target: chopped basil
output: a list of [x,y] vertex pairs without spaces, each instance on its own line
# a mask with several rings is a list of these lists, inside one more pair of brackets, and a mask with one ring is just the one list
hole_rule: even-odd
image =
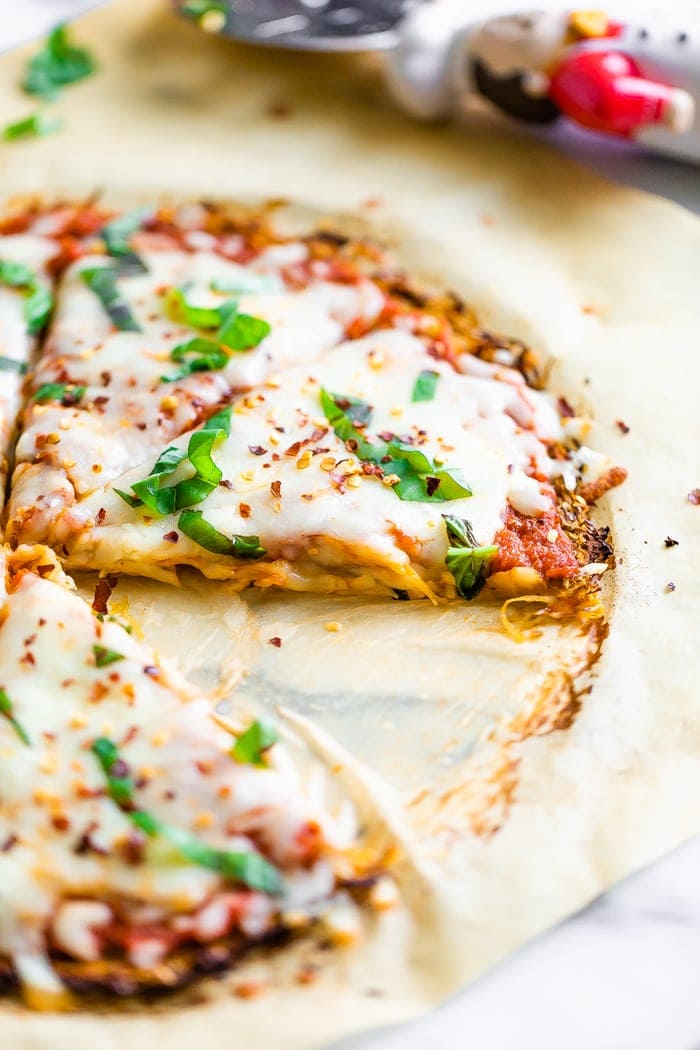
[[30,746],[31,742],[26,730],[16,718],[14,714],[14,706],[7,693],[4,688],[0,688],[0,712],[7,720],[11,725],[19,738],[25,745]]
[[201,328],[217,328],[215,341],[234,352],[248,350],[256,346],[269,334],[271,327],[267,321],[244,313],[238,313],[238,299],[232,298],[213,306],[200,306],[190,303],[186,296],[188,288],[171,288],[166,298],[166,305],[172,317],[179,322]]
[[275,744],[277,740],[276,730],[268,721],[260,720],[252,723],[237,739],[231,751],[232,756],[236,761],[263,767],[266,765],[265,758],[265,752]]
[[25,374],[29,368],[26,363],[0,354],[0,371],[13,371],[19,374]]
[[268,553],[260,543],[259,537],[235,535],[230,539],[205,520],[201,511],[184,510],[178,520],[178,529],[200,546],[213,553],[242,558],[258,559]]
[[109,738],[101,737],[93,741],[92,750],[96,756],[107,779],[110,797],[119,805],[131,803],[134,790],[134,785],[125,763],[120,759],[117,747]]
[[170,355],[171,359],[175,362],[183,362],[180,368],[174,374],[161,376],[161,382],[173,382],[193,373],[219,370],[225,367],[229,360],[230,355],[213,341],[202,337],[196,337],[174,347]]
[[133,316],[127,304],[121,296],[116,284],[116,279],[121,275],[116,267],[92,267],[80,270],[81,278],[100,300],[115,327],[123,331],[130,331],[139,332],[143,330]]
[[23,90],[29,94],[50,100],[55,98],[60,88],[85,78],[94,73],[96,65],[92,56],[85,48],[77,47],[70,43],[65,25],[61,24],[52,31],[41,49],[28,62],[22,82]]
[[63,121],[59,118],[51,116],[44,112],[40,111],[27,117],[7,125],[3,131],[3,138],[7,141],[12,141],[29,136],[42,137],[50,134],[60,129],[63,125]]
[[272,331],[269,323],[263,319],[244,313],[231,313],[221,326],[217,334],[217,339],[230,349],[234,351],[244,351],[255,347]]
[[412,402],[417,402],[430,401],[434,399],[437,386],[440,376],[438,372],[428,370],[424,370],[419,373],[414,385],[411,398]]
[[77,404],[81,400],[85,393],[87,387],[61,383],[47,383],[40,386],[32,396],[32,400],[41,403],[54,400],[60,401],[66,407]]
[[365,427],[371,419],[371,407],[364,402],[322,389],[320,395],[323,411],[336,434],[359,459],[380,466],[385,475],[395,475],[398,479],[392,490],[403,500],[422,502],[442,502],[471,496],[472,492],[458,469],[439,466],[431,461],[419,448],[401,441],[395,437],[388,441],[383,440],[368,442],[359,427]]
[[160,837],[166,839],[181,856],[195,864],[216,872],[224,877],[241,883],[252,889],[269,894],[280,894],[284,888],[279,871],[258,853],[216,849],[189,832],[166,823],[144,810],[136,808],[134,802],[135,785],[129,774],[127,765],[120,757],[116,745],[109,738],[103,737],[93,741],[92,750],[99,762],[107,781],[109,796],[122,810],[131,822],[149,837]]
[[467,600],[474,598],[482,589],[486,581],[488,566],[499,550],[497,545],[479,546],[469,521],[450,515],[443,515],[450,544],[445,559],[446,566],[453,575],[459,594]]
[[119,260],[119,273],[132,273],[147,272],[147,267],[139,255],[132,250],[129,243],[129,237],[140,229],[145,219],[153,214],[153,207],[143,207],[124,214],[112,220],[103,227],[100,233],[109,255]]
[[123,654],[100,645],[93,645],[92,649],[94,654],[96,667],[101,668],[105,667],[111,664],[122,660],[125,658]]
[[20,290],[24,293],[23,314],[29,333],[35,335],[44,327],[53,306],[53,297],[50,288],[39,280],[36,274],[26,265],[19,263],[3,260],[0,264],[0,283]]
[[[222,476],[221,470],[213,461],[211,453],[215,443],[230,435],[231,417],[231,408],[228,407],[210,418],[201,429],[191,434],[187,450],[170,446],[159,456],[148,477],[132,485],[132,495],[115,489],[118,495],[133,508],[143,504],[160,515],[165,515],[200,502],[217,486]],[[183,479],[173,485],[163,484],[186,458],[195,470],[194,476]]]

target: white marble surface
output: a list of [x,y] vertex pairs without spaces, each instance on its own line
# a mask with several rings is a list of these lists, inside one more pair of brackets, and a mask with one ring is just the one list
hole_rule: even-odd
[[[342,1050],[539,1050],[700,1050],[700,837],[605,894],[580,913],[523,948],[454,999],[418,1023],[343,1042]],[[668,196],[700,212],[700,170],[661,158],[643,157],[622,146],[607,146],[573,131],[559,142],[567,152],[613,178]],[[40,34],[55,22],[95,6],[95,0],[0,0],[0,51]]]

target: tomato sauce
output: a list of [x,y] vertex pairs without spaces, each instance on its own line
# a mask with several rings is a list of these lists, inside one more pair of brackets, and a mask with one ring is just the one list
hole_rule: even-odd
[[[503,526],[496,535],[494,542],[498,545],[499,551],[491,565],[491,573],[506,571],[518,567],[532,567],[547,580],[561,580],[576,576],[580,569],[574,544],[561,528],[556,508],[552,508],[539,517],[531,517],[523,515],[508,506]],[[553,542],[550,538],[555,530],[557,535]]]

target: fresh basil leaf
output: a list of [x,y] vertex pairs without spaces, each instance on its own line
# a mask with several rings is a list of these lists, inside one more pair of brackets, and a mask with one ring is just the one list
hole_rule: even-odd
[[65,25],[61,24],[52,31],[41,49],[28,62],[22,82],[22,86],[25,92],[49,100],[54,99],[60,88],[85,78],[94,73],[96,68],[95,60],[85,48],[77,47],[70,43]]
[[25,745],[31,746],[31,741],[25,729],[17,719],[14,714],[14,706],[7,693],[4,688],[0,688],[0,714],[6,718],[13,728],[16,734]]
[[479,546],[469,521],[450,515],[443,515],[450,544],[445,557],[445,564],[454,577],[458,593],[467,600],[473,599],[482,589],[487,578],[489,564],[499,551],[498,545]]
[[225,367],[229,360],[230,355],[217,344],[211,340],[200,337],[196,337],[174,347],[170,355],[171,359],[175,362],[184,362],[181,368],[171,375],[160,376],[162,382],[173,382],[196,372],[216,371]]
[[23,375],[28,371],[28,367],[26,363],[14,359],[0,354],[0,371],[13,371]]
[[54,400],[59,401],[66,407],[74,405],[80,402],[86,391],[86,387],[62,383],[47,383],[40,386],[32,396],[32,400],[41,403]]
[[176,499],[175,486],[164,487],[165,480],[172,475],[178,466],[187,455],[186,450],[174,446],[170,446],[158,457],[148,477],[132,484],[132,493],[146,506],[162,515],[166,515],[175,511]]
[[201,867],[217,872],[225,878],[235,880],[253,889],[269,894],[280,894],[283,889],[283,882],[279,871],[261,855],[251,852],[221,850],[210,846],[192,833],[163,822],[145,810],[133,808],[135,787],[126,765],[120,757],[116,745],[109,738],[101,737],[94,741],[92,748],[106,778],[110,797],[120,807],[131,822],[149,837],[160,837],[166,839],[182,857]]
[[53,306],[53,296],[49,287],[41,282],[33,271],[24,264],[4,260],[0,262],[0,283],[23,291],[25,295],[23,306],[23,315],[30,334],[35,335],[44,327]]
[[53,306],[53,295],[49,287],[37,282],[26,297],[23,306],[23,313],[30,334],[35,335],[44,328],[47,322]]
[[95,660],[95,667],[102,668],[108,666],[113,663],[120,661],[124,659],[124,655],[114,650],[96,644],[92,647]]
[[369,442],[358,427],[367,425],[371,419],[371,407],[361,400],[330,392],[322,388],[320,398],[324,413],[336,434],[359,459],[380,466],[385,475],[395,474],[399,480],[392,488],[399,498],[406,501],[427,502],[442,502],[471,496],[472,492],[458,469],[439,467],[429,459],[421,449],[398,440]]
[[100,300],[114,325],[118,330],[140,332],[142,330],[117,288],[116,281],[119,276],[119,271],[113,267],[93,267],[80,270],[81,278]]
[[218,340],[233,351],[244,351],[254,348],[271,332],[271,325],[263,319],[243,313],[232,313],[230,317],[223,322],[217,333]]
[[265,757],[265,752],[277,742],[277,734],[273,725],[264,719],[252,723],[237,739],[235,744],[231,750],[231,754],[236,761],[262,767],[266,766]]
[[260,318],[238,313],[237,299],[229,299],[222,303],[214,306],[198,306],[189,302],[186,296],[189,287],[171,289],[166,298],[167,307],[172,317],[179,322],[202,328],[217,328],[216,341],[233,351],[245,351],[258,345],[269,333],[271,329],[269,323]]
[[141,500],[115,487],[113,491],[133,509],[143,505]]
[[284,284],[276,274],[260,273],[251,270],[243,269],[237,274],[223,278],[214,279],[210,285],[212,290],[224,294],[230,294],[238,296],[245,294],[253,294],[269,292],[280,292],[284,290]]
[[178,520],[178,529],[200,546],[213,553],[242,558],[258,559],[264,556],[267,552],[257,536],[245,536],[235,535],[230,539],[204,519],[202,511],[184,510]]
[[437,386],[440,376],[438,372],[428,370],[424,370],[419,373],[414,385],[411,398],[412,402],[420,402],[433,400],[435,396]]
[[97,758],[107,781],[110,797],[120,806],[132,803],[134,784],[128,772],[128,767],[120,758],[117,746],[108,737],[100,737],[93,742],[91,749]]
[[189,302],[186,297],[189,286],[182,288],[175,287],[170,289],[165,297],[166,306],[172,318],[178,322],[201,328],[217,328],[228,320],[229,316],[237,310],[237,301],[232,299],[213,306],[198,306]]
[[132,273],[147,272],[147,266],[138,254],[134,252],[129,243],[130,236],[140,229],[145,219],[153,214],[153,207],[143,207],[126,213],[108,222],[101,230],[100,234],[105,243],[108,254],[119,260],[121,273]]
[[44,137],[62,128],[63,120],[40,111],[10,124],[6,125],[3,131],[3,138],[7,141],[14,141],[21,138],[33,136],[38,137]]
[[[133,496],[116,489],[117,494],[132,507],[144,505],[164,516],[202,501],[218,484],[222,476],[221,471],[212,459],[211,452],[216,442],[230,435],[231,421],[231,408],[230,406],[209,418],[201,428],[190,436],[187,451],[171,445],[160,455],[147,478],[132,484]],[[195,475],[181,480],[174,485],[165,486],[165,482],[186,458],[195,470]]]

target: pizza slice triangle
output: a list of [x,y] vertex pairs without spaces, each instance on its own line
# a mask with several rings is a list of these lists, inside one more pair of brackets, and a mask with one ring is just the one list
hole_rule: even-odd
[[360,874],[371,883],[376,861],[352,851],[356,832],[348,805],[334,813],[296,769],[267,721],[235,726],[215,714],[211,705],[112,616],[96,613],[76,594],[48,548],[26,546],[2,554],[2,623],[0,627],[0,746],[3,770],[0,791],[0,973],[6,983],[18,981],[29,1003],[44,1009],[69,1005],[69,993],[101,989],[119,994],[181,986],[201,972],[224,968],[247,947],[277,932],[307,926],[343,898],[341,883]]

